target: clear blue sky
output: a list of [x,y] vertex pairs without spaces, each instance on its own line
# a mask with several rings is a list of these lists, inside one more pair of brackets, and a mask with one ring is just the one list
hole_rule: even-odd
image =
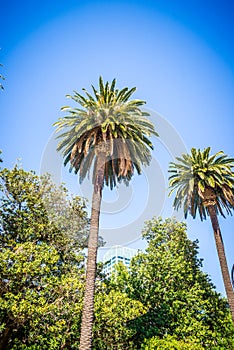
[[[61,116],[60,107],[68,103],[64,95],[84,87],[89,88],[91,83],[96,83],[100,74],[107,80],[117,78],[118,86],[137,86],[135,97],[146,100],[148,108],[159,113],[166,122],[170,123],[175,135],[176,131],[188,150],[192,147],[204,148],[211,145],[213,153],[220,150],[234,157],[233,136],[234,94],[234,6],[232,1],[181,1],[177,0],[153,1],[79,1],[75,0],[27,1],[1,2],[0,62],[4,64],[1,73],[6,77],[4,92],[0,93],[1,139],[0,147],[3,151],[4,165],[10,167],[20,158],[25,169],[33,169],[40,173],[42,160],[47,157],[49,165],[53,168],[54,144],[50,143],[53,130],[52,124]],[[202,223],[188,219],[189,237],[200,241],[200,256],[204,258],[204,270],[210,274],[219,291],[224,292],[222,284],[213,235],[209,221]],[[104,229],[120,223],[126,224],[133,223],[134,230],[141,230],[136,223],[142,209],[140,205],[142,201],[145,205],[150,195],[142,184],[134,179],[132,189],[135,200],[117,215],[103,215],[101,224]],[[160,193],[160,180],[167,188],[167,165],[170,158],[166,153],[168,138],[162,146],[159,140],[155,142],[154,159],[158,161],[159,178],[155,174],[155,181],[147,179],[149,184],[149,193],[156,189]],[[234,217],[229,217],[221,222],[228,261],[230,266],[234,263],[233,225]],[[170,202],[161,194],[155,197],[155,206],[162,209],[154,213],[168,216]],[[61,178],[75,193],[77,183],[75,178],[60,167]],[[106,204],[117,201],[104,193]]]

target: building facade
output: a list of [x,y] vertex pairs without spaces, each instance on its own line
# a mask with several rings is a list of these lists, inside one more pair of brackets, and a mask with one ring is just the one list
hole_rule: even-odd
[[129,268],[131,259],[137,252],[137,250],[130,248],[122,246],[113,246],[104,254],[103,259],[104,269],[103,267],[103,272],[109,277],[115,269],[115,265],[121,262],[128,268]]

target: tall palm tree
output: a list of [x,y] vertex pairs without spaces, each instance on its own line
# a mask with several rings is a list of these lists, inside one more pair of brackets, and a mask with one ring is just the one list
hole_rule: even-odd
[[176,190],[176,194],[173,205],[176,210],[183,206],[185,218],[190,213],[194,219],[198,210],[201,220],[206,219],[207,215],[209,216],[213,227],[215,241],[223,278],[225,288],[232,316],[234,323],[234,294],[225,254],[224,246],[218,220],[218,214],[224,215],[224,208],[228,215],[234,207],[234,173],[232,169],[234,168],[234,159],[227,157],[222,151],[210,156],[210,146],[203,151],[192,148],[190,154],[183,154],[181,158],[176,158],[178,163],[170,162],[169,172],[171,173],[169,180],[169,185],[171,188],[171,193]]
[[131,179],[135,170],[140,174],[142,165],[149,165],[151,158],[150,149],[154,148],[148,137],[152,134],[157,135],[153,125],[147,118],[148,113],[144,112],[140,108],[145,102],[141,100],[128,100],[137,88],[128,89],[127,87],[120,90],[115,88],[115,78],[110,85],[107,81],[105,85],[101,77],[99,77],[99,91],[92,85],[93,95],[83,89],[85,96],[75,91],[73,96],[66,95],[78,103],[79,108],[66,106],[61,108],[69,114],[56,122],[57,132],[66,131],[58,136],[62,139],[58,146],[58,151],[63,150],[64,164],[70,163],[70,170],[79,173],[80,183],[87,176],[92,168],[93,197],[92,202],[91,221],[88,248],[88,253],[86,271],[86,283],[82,316],[80,346],[81,350],[91,349],[92,343],[92,334],[96,265],[96,261],[98,242],[99,219],[103,185],[109,186],[112,190],[121,180],[127,184]]

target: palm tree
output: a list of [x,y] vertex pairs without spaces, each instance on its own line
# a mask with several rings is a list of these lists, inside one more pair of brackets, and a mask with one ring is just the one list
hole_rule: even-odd
[[176,210],[183,206],[185,218],[187,218],[188,212],[194,219],[196,216],[196,212],[199,212],[201,220],[206,219],[207,215],[209,216],[213,227],[215,241],[223,278],[225,288],[232,316],[234,323],[234,294],[225,254],[224,246],[218,220],[218,213],[224,217],[224,208],[228,215],[234,207],[234,173],[232,170],[234,166],[234,159],[227,157],[222,151],[210,156],[210,146],[202,151],[192,148],[190,154],[183,154],[181,158],[176,158],[178,163],[170,162],[169,172],[172,174],[169,178],[169,185],[171,188],[171,193],[176,190],[176,194],[173,205]]
[[63,150],[64,164],[70,163],[70,171],[79,172],[80,183],[87,176],[92,168],[92,174],[93,192],[91,218],[86,271],[86,283],[82,316],[80,344],[80,350],[86,350],[91,349],[92,343],[92,334],[96,265],[96,260],[98,244],[99,218],[103,185],[109,186],[112,190],[121,181],[127,184],[131,179],[135,170],[140,174],[142,165],[149,165],[151,158],[151,150],[153,146],[148,137],[152,134],[157,135],[153,125],[147,118],[148,113],[144,112],[140,108],[145,102],[141,100],[129,100],[136,88],[130,89],[126,88],[119,90],[115,87],[116,81],[104,84],[100,76],[99,81],[99,92],[92,84],[93,95],[83,89],[85,96],[75,91],[73,96],[66,95],[78,103],[79,108],[65,106],[61,108],[70,114],[60,119],[55,124],[57,132],[66,131],[58,136],[62,139],[58,146],[58,151]]

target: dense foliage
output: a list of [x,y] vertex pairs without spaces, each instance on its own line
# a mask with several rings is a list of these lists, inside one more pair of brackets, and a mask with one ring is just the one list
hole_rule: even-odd
[[125,293],[121,291],[112,290],[108,293],[104,285],[103,289],[98,292],[96,296],[95,307],[94,339],[93,344],[93,349],[98,350],[109,350],[136,349],[135,338],[137,331],[134,327],[128,327],[128,323],[147,313],[147,309],[140,301],[132,299]]
[[109,289],[125,291],[130,298],[140,301],[148,309],[146,313],[130,324],[137,330],[134,341],[139,347],[143,342],[144,338],[149,339],[156,336],[162,338],[166,335],[172,335],[181,341],[185,339],[207,349],[234,349],[234,330],[226,300],[218,294],[206,274],[201,271],[202,261],[197,257],[198,251],[198,244],[189,240],[186,233],[186,225],[172,220],[153,219],[147,223],[142,236],[148,241],[146,252],[140,252],[133,258],[130,271],[120,267],[109,283]]
[[197,344],[190,340],[178,340],[174,337],[169,335],[161,339],[157,337],[154,337],[147,340],[142,344],[142,349],[147,350],[204,350],[204,349],[201,345]]
[[0,348],[5,349],[8,343],[9,348],[50,349],[57,349],[69,344],[75,344],[79,330],[80,314],[80,303],[82,296],[84,278],[83,273],[83,257],[80,253],[87,235],[88,220],[84,201],[78,197],[68,199],[65,187],[56,187],[47,176],[40,179],[32,172],[26,172],[16,166],[13,170],[3,169],[0,174],[2,197],[0,211],[0,302],[1,337]]
[[[78,197],[70,199],[65,188],[55,186],[48,176],[41,178],[16,166],[13,170],[3,169],[0,173],[1,184],[0,231],[0,349],[19,350],[46,350],[79,349],[79,344],[82,306],[84,289],[84,259],[82,250],[86,243],[87,229],[89,225],[84,201]],[[146,224],[143,236],[149,244],[145,252],[140,252],[134,257],[129,271],[120,264],[111,279],[104,280],[101,274],[97,280],[97,291],[95,299],[95,313],[93,350],[99,350],[143,350],[163,349],[198,350],[233,350],[234,330],[226,300],[217,293],[207,276],[201,270],[201,260],[197,257],[198,245],[187,238],[185,224],[169,219],[165,221],[153,219]]]

